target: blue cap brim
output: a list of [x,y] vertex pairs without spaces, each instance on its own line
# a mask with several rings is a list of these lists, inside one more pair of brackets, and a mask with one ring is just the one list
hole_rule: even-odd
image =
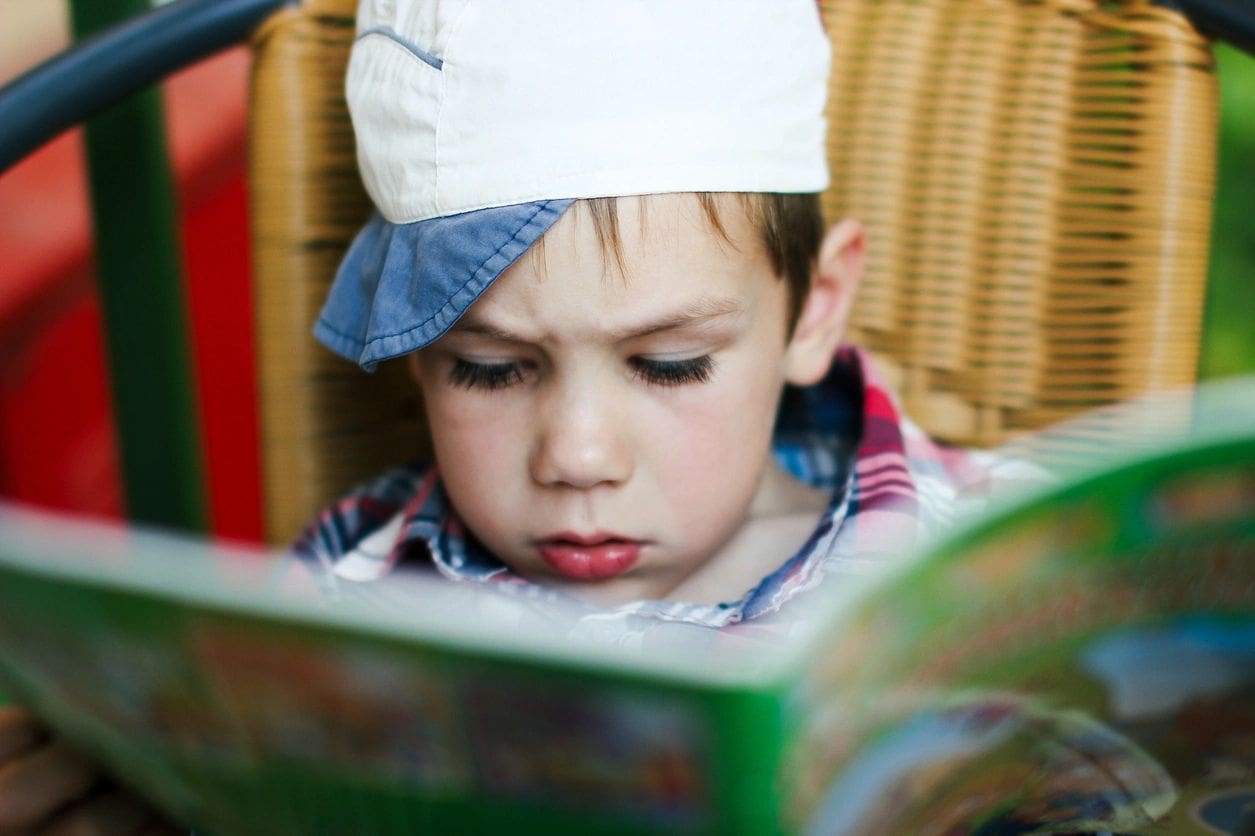
[[335,352],[372,372],[379,362],[420,349],[443,335],[504,270],[548,230],[574,201],[570,199],[556,199],[485,209],[405,224],[394,224],[375,214],[352,242],[341,264],[313,332],[318,340]]

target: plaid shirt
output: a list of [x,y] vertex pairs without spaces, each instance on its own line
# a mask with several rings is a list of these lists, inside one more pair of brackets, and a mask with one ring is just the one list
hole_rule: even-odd
[[[816,386],[785,390],[773,442],[775,455],[785,469],[804,482],[829,492],[832,500],[807,541],[741,598],[713,605],[651,600],[638,601],[608,609],[587,605],[591,616],[634,615],[720,628],[767,616],[830,573],[864,573],[912,550],[920,538],[941,529],[972,506],[982,506],[989,495],[1000,462],[990,455],[944,447],[930,441],[918,427],[906,420],[861,351],[847,346],[839,351],[827,377]],[[449,502],[434,464],[400,467],[353,491],[322,512],[292,547],[297,559],[312,571],[320,586],[333,598],[385,578],[402,567],[424,567],[455,581],[490,584],[503,591],[532,599],[569,598],[564,593],[526,581],[490,553],[466,530]]]

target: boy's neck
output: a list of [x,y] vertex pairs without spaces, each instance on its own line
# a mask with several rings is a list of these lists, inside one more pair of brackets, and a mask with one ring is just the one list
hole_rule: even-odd
[[797,550],[813,532],[821,515],[829,505],[830,497],[826,492],[803,483],[784,470],[771,457],[763,476],[763,481],[751,504],[745,523],[711,560],[667,594],[666,599],[701,604],[714,604],[736,599],[743,595],[779,566],[784,557]]
[[826,491],[804,483],[785,470],[773,457],[769,457],[760,486],[754,497],[748,512],[749,521],[759,518],[772,518],[800,513],[819,514],[827,508],[831,497]]

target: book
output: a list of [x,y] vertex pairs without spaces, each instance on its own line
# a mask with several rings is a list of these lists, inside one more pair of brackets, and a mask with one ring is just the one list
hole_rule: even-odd
[[85,521],[9,504],[0,505],[0,688],[166,811],[205,834],[484,832],[609,833],[1005,834],[1088,831],[1151,834],[1255,833],[1255,421],[1255,381],[1237,381],[1172,406],[1097,415],[1020,444],[1019,455],[1059,462],[1061,439],[1101,440],[1041,486],[1004,502],[874,576],[830,576],[775,623],[724,631],[667,622],[638,625],[418,575],[388,583],[388,597],[330,602],[283,584],[285,560],[278,552],[210,544],[176,534]]

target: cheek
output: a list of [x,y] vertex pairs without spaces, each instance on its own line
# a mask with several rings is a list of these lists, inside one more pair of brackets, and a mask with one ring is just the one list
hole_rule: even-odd
[[445,390],[425,397],[427,415],[437,463],[451,495],[489,495],[506,487],[503,474],[512,466],[521,446],[521,437],[515,419],[519,411],[498,405],[499,398],[487,399],[468,392]]
[[667,418],[660,426],[666,427],[655,460],[659,484],[671,506],[692,517],[700,513],[711,515],[710,522],[716,525],[723,513],[740,514],[751,499],[760,479],[770,446],[777,396],[775,388],[751,376],[737,375],[713,386],[707,397],[678,401],[667,410]]

